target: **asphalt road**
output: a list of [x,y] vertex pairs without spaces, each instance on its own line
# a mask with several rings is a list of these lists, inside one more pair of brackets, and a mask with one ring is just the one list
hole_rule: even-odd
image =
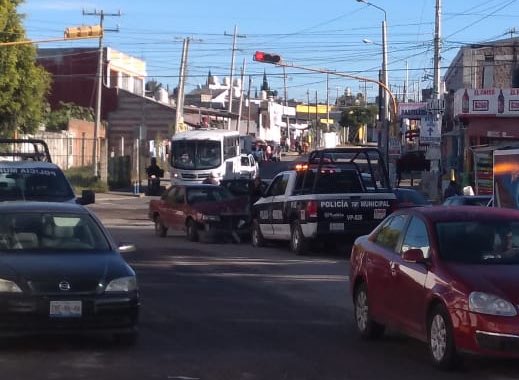
[[468,359],[462,370],[452,373],[443,373],[430,368],[425,345],[392,333],[379,342],[363,342],[356,333],[352,317],[352,305],[348,291],[348,263],[341,252],[333,253],[315,252],[306,257],[295,257],[284,245],[255,249],[247,244],[212,244],[190,243],[182,236],[155,237],[152,225],[147,219],[147,199],[112,195],[99,195],[97,202],[92,208],[109,227],[118,240],[135,242],[139,250],[125,256],[137,271],[143,298],[139,341],[135,347],[119,347],[107,337],[86,336],[50,337],[33,337],[5,340],[0,347],[1,379],[205,379],[210,380],[303,379],[519,379],[519,364],[515,361]]

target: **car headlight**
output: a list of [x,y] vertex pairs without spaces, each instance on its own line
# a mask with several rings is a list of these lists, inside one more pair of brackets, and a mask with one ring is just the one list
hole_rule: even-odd
[[220,220],[220,216],[216,215],[207,215],[203,214],[201,219],[204,221],[208,221],[219,222]]
[[111,281],[106,287],[105,292],[128,292],[133,291],[137,289],[137,282],[135,276],[130,276],[128,277],[124,277],[115,279]]
[[18,285],[15,282],[3,279],[0,279],[0,293],[21,293],[22,291]]
[[484,314],[502,316],[517,316],[517,310],[512,303],[509,302],[494,295],[481,292],[472,292],[469,296],[469,310],[473,312]]

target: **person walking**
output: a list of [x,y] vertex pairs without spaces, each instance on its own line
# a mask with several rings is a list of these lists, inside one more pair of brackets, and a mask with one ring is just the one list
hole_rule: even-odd
[[449,184],[445,190],[444,193],[444,199],[446,199],[452,196],[461,195],[461,192],[457,183],[455,180],[450,180]]

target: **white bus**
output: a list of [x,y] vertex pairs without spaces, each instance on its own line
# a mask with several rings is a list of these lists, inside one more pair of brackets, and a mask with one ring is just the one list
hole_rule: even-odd
[[174,135],[171,140],[170,159],[169,157],[171,180],[172,183],[200,183],[207,178],[212,173],[216,180],[235,178],[240,175],[240,153],[239,132],[220,129],[200,129],[179,133]]

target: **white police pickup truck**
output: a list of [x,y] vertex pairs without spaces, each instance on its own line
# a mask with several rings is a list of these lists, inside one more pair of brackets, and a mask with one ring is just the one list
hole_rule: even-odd
[[78,203],[84,205],[95,203],[95,193],[91,190],[82,190],[82,197],[76,197],[71,185],[58,165],[52,163],[51,157],[46,141],[39,139],[14,139],[0,138],[0,201],[29,200],[33,201],[68,202]]
[[266,240],[285,240],[290,241],[291,250],[298,254],[304,254],[312,240],[325,240],[353,238],[368,233],[392,211],[396,203],[396,197],[389,184],[386,167],[379,151],[375,148],[351,147],[318,150],[311,153],[307,164],[296,165],[295,169],[279,173],[273,180],[263,197],[253,205],[251,233],[253,246],[263,246]]

